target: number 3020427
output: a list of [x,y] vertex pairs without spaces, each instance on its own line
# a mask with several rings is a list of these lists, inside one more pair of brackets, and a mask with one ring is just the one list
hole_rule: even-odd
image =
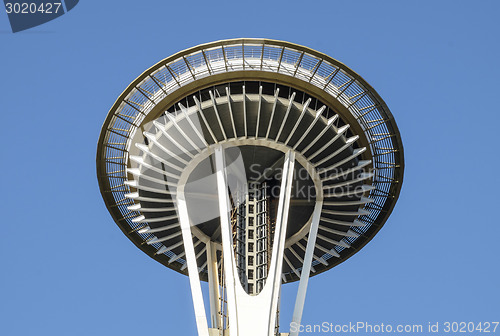
[[481,322],[477,323],[473,322],[443,322],[443,331],[446,333],[495,333],[497,330],[498,325],[499,327],[499,322]]
[[45,2],[40,4],[34,3],[6,3],[5,5],[7,15],[12,13],[17,14],[34,14],[38,13],[43,14],[57,14],[61,10],[62,2]]

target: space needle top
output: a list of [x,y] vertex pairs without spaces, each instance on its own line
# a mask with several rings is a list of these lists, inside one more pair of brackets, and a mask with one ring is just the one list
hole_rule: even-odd
[[[398,128],[388,107],[372,87],[350,68],[328,56],[308,48],[287,42],[264,39],[233,39],[204,44],[172,55],[144,72],[122,93],[107,116],[100,134],[97,153],[97,173],[102,196],[114,220],[127,237],[141,250],[167,267],[189,275],[199,334],[270,335],[276,332],[279,289],[282,282],[300,281],[293,321],[300,322],[308,278],[330,269],[349,258],[369,242],[384,224],[391,213],[401,190],[404,166],[403,148]],[[199,280],[209,281],[212,329],[207,327]],[[245,316],[259,314],[255,307],[269,306],[257,323]]]

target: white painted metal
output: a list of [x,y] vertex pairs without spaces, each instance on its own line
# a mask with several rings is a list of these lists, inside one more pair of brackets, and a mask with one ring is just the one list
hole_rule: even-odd
[[260,118],[262,105],[262,93],[263,89],[262,86],[259,86],[259,99],[257,116],[256,127],[255,139],[259,138],[258,137],[259,129]]
[[279,96],[279,88],[277,88],[275,92],[274,101],[272,109],[268,127],[265,138],[267,139],[269,138],[269,134],[271,129],[274,116]]
[[[130,168],[126,171],[134,176],[134,181],[125,182],[139,189],[178,196],[176,201],[181,231],[176,234],[148,240],[148,244],[167,242],[176,236],[182,234],[185,251],[170,257],[169,264],[185,257],[186,263],[182,265],[181,270],[188,268],[199,335],[225,328],[221,313],[220,290],[216,253],[219,243],[211,242],[208,236],[190,223],[183,188],[190,174],[199,163],[214,154],[221,224],[222,246],[229,329],[225,330],[228,336],[251,336],[255,335],[274,336],[281,286],[287,280],[282,271],[284,262],[300,280],[293,317],[294,322],[300,323],[310,274],[315,271],[311,264],[313,259],[327,266],[328,261],[313,254],[315,248],[335,257],[340,257],[334,249],[324,248],[318,240],[346,248],[350,246],[343,241],[336,241],[318,234],[318,230],[353,238],[357,235],[351,230],[345,232],[329,228],[328,223],[353,226],[366,225],[358,221],[344,222],[326,218],[322,215],[363,215],[368,213],[360,208],[357,212],[345,212],[323,209],[328,204],[336,204],[331,198],[344,194],[325,195],[330,201],[323,202],[323,192],[370,178],[373,174],[362,174],[358,178],[323,187],[323,182],[342,176],[343,172],[321,178],[315,167],[332,159],[354,143],[355,137],[348,139],[347,143],[314,165],[310,161],[343,136],[349,125],[337,129],[334,125],[337,114],[327,120],[322,116],[325,106],[316,112],[308,108],[311,98],[302,105],[300,114],[291,120],[295,94],[288,100],[284,118],[276,136],[269,136],[278,105],[285,99],[279,98],[279,89],[275,90],[269,125],[264,139],[258,135],[263,99],[261,86],[259,90],[256,135],[250,139],[248,132],[247,99],[255,101],[255,97],[247,96],[243,87],[243,107],[244,129],[240,130],[236,128],[233,101],[227,86],[227,98],[219,99],[210,91],[210,101],[202,103],[194,96],[195,107],[186,108],[179,104],[182,113],[166,115],[166,124],[153,122],[158,130],[156,134],[143,133],[150,141],[149,145],[137,145],[143,152],[143,156],[132,156],[131,160],[139,164],[138,168]],[[275,229],[274,245],[268,277],[264,287],[258,295],[248,295],[240,283],[234,255],[230,214],[231,204],[229,200],[224,152],[224,148],[246,145],[263,146],[281,151],[285,154],[285,161]],[[307,224],[289,240],[285,241],[294,165],[295,161],[301,164],[308,172],[314,184],[317,195],[315,208]],[[208,273],[211,329],[208,328],[198,272],[202,272],[206,268]],[[299,154],[296,150],[319,121],[322,125],[322,131]],[[329,129],[337,133],[328,139],[324,146],[306,158],[305,154]],[[301,133],[297,142],[289,144],[307,113],[313,113],[314,119],[307,125],[307,130]],[[142,208],[140,204],[133,204],[128,210],[141,213],[171,211],[172,207]],[[226,104],[229,110],[231,125],[226,134],[219,111],[221,103]],[[152,233],[164,231],[179,224],[174,223],[153,229],[146,225],[140,229],[140,233]],[[142,223],[176,219],[176,214],[147,220],[143,215],[131,221]],[[125,196],[137,201],[141,200],[162,203],[176,203],[149,197],[140,197],[137,192]],[[157,184],[169,186],[169,190],[139,185],[139,177]],[[142,174],[144,168],[174,179],[172,182]],[[161,169],[151,164],[151,158],[178,171],[179,175]],[[202,133],[200,122],[204,123],[215,144],[208,144]],[[215,123],[209,124],[205,115],[207,108],[213,108],[216,119]],[[286,120],[293,125],[284,143],[278,142],[284,133]],[[181,245],[176,244],[169,247],[161,246],[157,253],[171,251]],[[350,168],[354,172],[368,165],[370,161],[361,161],[356,167]],[[203,253],[208,259],[199,268],[197,262]],[[222,139],[217,139],[213,131],[221,127]],[[355,149],[350,159],[359,155],[366,149]],[[302,257],[293,248],[294,243],[305,252]],[[288,258],[284,253],[287,247],[296,259]],[[178,122],[185,118],[190,126],[181,127]],[[162,136],[166,137],[172,148],[160,142]],[[194,249],[202,242],[206,245],[196,254]],[[364,198],[356,203],[362,205],[373,200]],[[168,131],[175,128],[178,132],[177,138]],[[368,190],[371,186],[362,186],[361,192]],[[301,238],[307,241],[306,247],[300,243]],[[191,234],[198,238],[193,245]],[[177,164],[171,163],[170,158],[176,159]],[[189,227],[189,240],[187,234],[185,226]],[[200,146],[200,139],[207,147]],[[327,168],[332,170],[336,164]],[[186,161],[186,155],[191,159]]]
[[[363,148],[358,148],[354,149],[353,154],[345,159],[338,162],[337,162],[331,166],[328,167],[322,171],[324,173],[339,167],[343,164],[351,160],[360,155],[364,152],[366,151],[366,147],[361,147]],[[367,162],[365,161],[359,161],[362,162]],[[344,172],[342,174],[346,173],[348,172]]]
[[123,195],[127,198],[132,199],[138,201],[143,201],[161,203],[171,203],[171,200],[169,199],[162,199],[151,197],[147,197],[139,196],[139,193],[137,192],[132,192],[134,193],[130,193]]
[[316,137],[309,143],[309,145],[304,148],[301,152],[301,154],[305,154],[314,144],[316,144],[319,139],[325,134],[328,129],[330,129],[333,124],[333,123],[338,117],[338,115],[334,115],[333,117],[328,120],[325,126],[322,131],[318,133]]
[[150,191],[163,194],[171,194],[173,195],[177,193],[174,191],[149,187],[143,185],[138,183],[136,180],[132,180],[134,181],[126,181],[123,183],[130,186],[141,190]]
[[296,268],[295,268],[286,255],[285,253],[283,256],[284,261],[287,263],[290,268],[295,274],[296,275],[298,276],[296,277],[300,277],[300,274]]
[[[218,141],[213,132],[208,121],[207,121],[200,103],[196,96],[193,96],[193,98],[199,114],[203,120],[212,138],[215,143],[218,143]],[[218,117],[218,114],[217,115]]]
[[374,176],[374,173],[361,173],[357,178],[353,178],[353,179],[341,182],[334,184],[323,186],[323,190],[330,190],[346,186],[357,183],[358,182],[363,181]]
[[290,140],[295,133],[295,132],[303,118],[303,117],[305,114],[311,101],[311,98],[309,98],[305,103],[303,107],[303,109],[292,130],[290,131],[289,135],[285,141],[284,144],[287,145]]
[[165,113],[166,117],[168,118],[170,122],[190,145],[194,149],[199,153],[201,150],[200,151],[200,146],[196,145],[191,138],[179,125],[173,116],[169,113]]
[[[194,155],[188,149],[183,146],[173,137],[169,134],[166,129],[166,125],[164,125],[157,121],[153,121],[154,126],[172,143],[178,148],[185,154],[194,159]],[[173,124],[177,125],[177,122]]]
[[246,99],[247,101],[245,86],[243,86],[242,89],[243,89],[243,93],[242,98],[243,96],[243,112],[244,130],[244,135],[246,138],[248,134],[247,121],[247,114]]
[[238,335],[238,314],[236,302],[236,295],[235,291],[236,279],[237,274],[234,259],[231,225],[229,214],[230,205],[228,191],[227,179],[225,171],[225,163],[224,150],[222,146],[217,146],[215,149],[215,162],[217,182],[217,187],[219,202],[220,219],[222,242],[223,250],[224,268],[226,287],[227,302],[229,318],[229,322],[231,335]]
[[215,158],[221,222],[221,228],[227,296],[230,326],[229,331],[229,336],[253,336],[257,335],[270,336],[274,335],[279,297],[282,278],[282,267],[290,201],[295,158],[294,152],[290,151],[286,154],[280,192],[273,250],[268,278],[261,292],[255,296],[248,295],[238,281],[231,236],[229,213],[230,206],[225,173],[224,150],[221,145],[215,148]]
[[171,151],[165,147],[161,144],[159,142],[156,137],[156,135],[148,132],[143,132],[143,135],[150,141],[164,152],[169,156],[181,162],[187,166],[188,162],[177,154]]
[[[304,263],[304,259],[293,249],[293,245],[286,250],[289,250],[294,256],[303,266]],[[316,270],[311,265],[311,272],[316,272]],[[299,276],[300,278],[300,275]]]
[[[212,45],[207,49],[203,47],[192,54],[188,60],[185,55],[181,56],[187,67],[182,71],[174,74],[169,64],[173,64],[175,59],[173,58],[165,62],[160,67],[156,67],[147,75],[157,84],[160,89],[155,92],[151,93],[145,90],[149,79],[134,83],[135,88],[130,89],[124,104],[116,104],[117,108],[114,108],[115,117],[110,120],[116,120],[106,127],[108,133],[115,131],[118,126],[119,119],[124,121],[123,117],[129,118],[134,122],[128,122],[130,126],[126,133],[133,134],[137,134],[140,139],[143,133],[134,128],[142,128],[141,120],[148,116],[147,120],[152,120],[148,115],[152,110],[159,111],[158,109],[154,109],[158,102],[162,101],[165,95],[169,95],[178,89],[205,75],[220,74],[226,72],[246,70],[254,70],[258,69],[283,76],[285,75],[297,78],[299,80],[306,81],[319,88],[325,90],[326,94],[337,97],[340,104],[343,104],[356,119],[360,120],[360,124],[370,144],[386,139],[389,139],[397,134],[384,133],[372,133],[370,130],[379,125],[384,123],[391,124],[383,120],[391,121],[391,118],[386,118],[385,108],[376,97],[376,95],[371,95],[372,89],[366,89],[362,80],[353,78],[351,71],[344,71],[344,67],[335,63],[332,65],[330,59],[323,60],[323,56],[316,53],[312,53],[317,60],[317,62],[313,69],[301,67],[301,60],[305,53],[303,50],[295,50],[295,46],[271,41],[251,41],[255,46],[262,44],[262,53],[259,58],[258,56],[248,56],[244,48],[247,41],[234,41],[229,44],[225,43],[222,45]],[[152,142],[148,150],[144,151],[143,157],[137,156],[129,156],[130,160],[139,164],[140,166],[154,171],[161,174],[162,172],[156,167],[149,165],[147,161],[152,158],[181,172],[190,170],[189,166],[185,167],[182,165],[178,166],[169,162],[169,155],[163,155],[157,151],[156,153],[165,158],[163,159],[154,154],[152,150],[153,146],[157,146],[153,141],[158,139],[158,133],[156,138],[147,137]],[[327,196],[328,200],[323,203],[324,206],[333,205],[341,205],[358,204],[362,206],[367,203],[373,202],[375,200],[364,197],[360,200],[346,201],[336,200],[335,197],[348,195],[350,194],[335,194]],[[193,119],[203,119],[212,138],[217,145],[219,141],[227,145],[228,140],[230,143],[229,134],[229,128],[227,129],[228,133],[226,138],[225,130],[221,127],[225,141],[222,139],[216,139],[204,115],[199,101],[195,98],[196,106],[198,109],[199,115],[195,111]],[[172,201],[151,197],[141,197],[138,192],[133,192],[125,195],[125,198],[129,198],[135,201],[144,201],[170,204]],[[209,145],[204,137],[200,132],[203,128],[194,126],[193,122],[199,122],[199,120],[191,120],[186,109],[180,105],[182,113],[185,117],[202,142],[208,147]],[[307,135],[314,125],[320,119],[322,124],[326,123],[319,117],[321,113],[318,113],[312,124],[307,125],[307,131],[300,135],[300,139],[294,144],[290,144],[294,150],[300,148]],[[362,226],[367,225],[356,220],[352,222],[347,222],[335,221],[321,216],[322,228],[328,229],[327,225],[328,223],[353,226]],[[353,159],[360,155],[366,148],[354,149],[353,154],[341,161],[333,163],[333,165],[327,168],[327,171],[332,170]],[[125,168],[128,154],[136,154],[130,152],[130,147],[135,145],[135,141],[128,141],[120,145],[118,149],[124,151],[123,162],[117,163],[124,166]],[[187,213],[184,217],[183,226],[183,239],[187,239],[192,243],[191,234],[196,234],[198,228],[192,227],[188,235],[185,228],[190,225]],[[156,230],[165,230],[172,225],[178,225],[176,223],[159,228],[152,229],[147,225],[134,228],[134,231],[141,233],[148,233],[161,232]],[[307,144],[308,146],[302,152],[304,155],[319,138],[323,136],[330,126],[333,127],[333,123],[337,116],[335,116],[328,121],[322,133],[318,134],[315,140]],[[242,50],[241,56],[233,58],[227,58],[225,48],[229,49],[230,47],[241,46]],[[289,53],[293,52],[301,57],[293,65],[283,58],[283,54],[285,50],[285,45]],[[259,138],[258,131],[261,113],[262,97],[262,87],[260,87],[259,94],[259,110],[257,116],[257,121],[255,139]],[[281,49],[281,55],[278,60],[263,56],[265,48],[270,50],[271,49],[277,52]],[[175,195],[175,191],[163,192],[153,188],[141,187],[137,184],[131,183],[127,183],[126,185],[144,190],[148,190],[160,193],[166,193]],[[136,91],[140,92],[150,101],[146,101],[141,104],[135,102],[133,96]],[[343,74],[349,78],[340,86],[331,80],[338,74]],[[142,208],[139,203],[131,207],[133,208],[127,210],[132,212],[137,211],[145,213],[155,211],[152,209]],[[334,68],[327,77],[318,70],[324,63]],[[180,245],[177,244],[167,246],[161,246],[157,252],[158,255],[174,249]],[[325,177],[323,181],[335,179],[351,172],[350,170],[339,173],[333,172],[335,175]],[[174,126],[179,126],[175,121],[180,119],[180,113],[173,117],[174,113],[168,113],[167,117]],[[172,76],[170,79],[154,75],[161,70],[167,69]],[[130,116],[119,113],[123,110],[125,111],[130,105],[136,112],[137,116]],[[221,51],[222,57],[207,57],[204,51]],[[190,60],[194,55],[198,55],[203,54],[204,62],[194,63]],[[374,146],[369,149],[374,152],[377,156],[383,154],[386,150]],[[360,161],[358,166],[351,168],[353,172],[371,163],[368,161]],[[334,153],[316,165],[323,164],[332,164],[328,160],[336,156],[339,153]],[[363,104],[363,107],[355,103],[362,97],[366,97],[370,105]],[[310,231],[315,226],[314,222],[311,218],[303,231]],[[246,105],[244,110],[244,114],[245,128],[244,126],[245,137],[248,137],[247,128]],[[352,92],[361,92],[350,97],[349,91],[345,91],[351,85],[357,89]],[[181,151],[186,153],[189,157],[194,158],[185,150],[188,148],[180,148],[179,143],[175,141],[169,141],[176,145]],[[305,252],[309,251],[309,241],[306,249],[299,241],[294,242]],[[170,172],[163,172],[165,175],[178,180],[179,176]],[[361,192],[373,190],[373,186],[367,185],[362,187]],[[328,265],[326,261],[312,254],[311,258]],[[368,128],[362,126],[368,123],[374,123],[379,120],[383,121]],[[221,124],[220,117],[215,102],[213,102],[219,124]],[[372,164],[376,167],[384,166],[388,163],[378,163],[376,159]],[[318,215],[336,214],[329,210],[325,210]],[[138,217],[131,222],[145,222],[143,217]],[[235,138],[237,137],[234,120],[231,120]],[[269,128],[273,122],[275,109],[273,107]],[[287,144],[298,125],[299,119],[293,132],[290,132],[289,137],[285,143]],[[229,220],[222,224],[231,232],[230,227]],[[190,270],[190,275],[198,272],[192,272],[193,260],[191,255]],[[194,166],[199,156],[197,156],[188,164]],[[105,171],[111,178],[115,178],[113,167],[113,172]],[[229,207],[229,203],[220,201],[225,204],[227,218]],[[123,192],[119,187],[108,191],[117,192]],[[181,132],[180,126],[178,129],[189,143],[190,138]],[[228,103],[230,109],[231,107],[231,99],[228,92]],[[299,158],[304,156],[297,153],[297,162],[301,162]],[[131,217],[127,214],[123,216],[128,222]],[[299,234],[298,240],[304,239],[305,235]],[[322,249],[323,252],[335,255],[333,250],[329,252]],[[278,139],[282,133],[283,126],[282,126],[277,137]],[[139,176],[136,171],[129,170],[135,176]],[[393,169],[396,165],[391,162],[389,168]],[[202,153],[198,148],[194,147],[200,155]],[[129,205],[130,201],[119,205]],[[226,250],[233,250],[228,248],[229,244],[226,244]],[[307,272],[303,269],[301,277]],[[235,258],[226,258],[232,262]],[[310,267],[310,262],[303,261]],[[268,138],[270,128],[265,136]],[[231,268],[232,276],[236,275]],[[243,95],[245,103],[246,100],[244,91]],[[276,91],[275,104],[278,95]],[[224,193],[227,194],[227,184]],[[229,114],[233,119],[233,112]],[[353,181],[343,184],[345,185],[352,183]],[[180,152],[174,149],[175,154]],[[125,173],[122,177],[128,178]],[[295,271],[301,268],[296,266]],[[238,129],[241,136],[243,132]],[[186,147],[184,141],[180,142]],[[252,98],[248,95],[249,102]],[[358,215],[363,215],[360,210]],[[286,220],[283,226],[286,228]],[[388,134],[387,138],[382,135]],[[178,195],[183,197],[182,192]],[[238,313],[235,308],[234,314]],[[378,180],[376,175],[374,181]],[[282,275],[284,281],[286,281],[285,277]],[[188,131],[186,127],[183,131]],[[391,140],[391,144],[396,143]],[[190,143],[191,147],[195,143]],[[221,187],[218,192],[222,192]],[[378,198],[376,204],[379,205]],[[237,284],[235,288],[240,288]],[[193,293],[193,301],[195,301],[194,295]],[[205,107],[208,105],[203,102]],[[221,103],[222,99],[217,101]],[[148,148],[147,145],[142,148]],[[209,254],[207,250],[207,259]],[[227,195],[223,198],[226,200]],[[391,116],[389,112],[387,116]],[[378,118],[379,114],[382,118]],[[122,203],[121,199],[118,203]],[[196,266],[196,259],[194,263]],[[307,161],[305,158],[302,160]]]
[[316,114],[313,121],[308,127],[304,133],[299,139],[293,148],[294,150],[301,144],[304,139],[309,133],[320,118],[320,117],[322,114],[322,113],[326,108],[326,106],[324,104],[316,113]]
[[271,298],[272,302],[269,312],[269,323],[268,336],[273,335],[276,321],[276,314],[280,292],[282,269],[287,223],[288,225],[288,215],[290,203],[292,185],[295,160],[295,152],[289,151],[286,155],[282,178],[281,185],[275,231],[274,246],[272,251],[271,264],[267,281],[265,286],[261,294],[267,294],[266,290],[272,284]]
[[316,163],[314,164],[317,166],[321,165],[321,164],[326,162],[333,158],[346,149],[352,146],[352,145],[359,137],[360,136],[356,135],[352,137],[347,139],[345,144],[336,151],[323,159]]
[[222,329],[222,325],[220,313],[221,310],[219,296],[220,298],[218,266],[217,261],[217,257],[216,253],[217,251],[215,243],[210,241],[207,245],[207,257],[208,275],[209,293],[210,307],[211,327],[217,329]]
[[192,238],[191,227],[186,201],[183,192],[177,197],[177,203],[181,226],[182,235],[184,247],[186,254],[186,259],[188,270],[192,296],[198,333],[199,336],[209,336],[208,326],[202,292],[193,242]]
[[160,238],[154,237],[150,240],[146,242],[148,243],[146,244],[150,245],[156,243],[158,243],[170,240],[173,238],[177,237],[181,235],[181,230],[170,235],[163,237]]
[[[328,266],[328,262],[324,260],[324,259],[313,254],[313,258],[319,262],[326,266]],[[305,252],[306,252],[306,248],[299,242],[295,243]]]
[[[184,257],[184,256],[186,252],[185,250],[183,251],[177,255],[174,256],[170,258],[168,262],[171,263],[179,259],[180,258]],[[196,243],[194,243],[193,247],[195,248],[202,242],[201,240],[197,240]]]
[[134,211],[147,212],[165,212],[174,211],[177,209],[174,207],[154,208],[145,208],[140,205],[141,204],[135,204],[138,206],[135,208],[128,207],[132,209],[128,209]]
[[204,271],[204,270],[207,265],[207,261],[205,261],[205,262],[202,266],[198,268],[198,272],[200,273]]
[[363,205],[369,203],[371,203],[375,200],[365,197],[361,197],[361,199],[360,200],[346,201],[332,201],[324,202],[324,206],[330,206],[349,205]]
[[[316,243],[317,232],[318,230],[323,202],[322,195],[319,195],[316,200],[312,221],[307,242],[302,271],[301,272],[299,286],[296,299],[293,316],[292,317],[292,323],[300,325],[302,317],[308,283],[310,275],[312,260]],[[298,336],[298,331],[291,332],[290,336]]]
[[159,156],[150,151],[147,145],[141,144],[137,143],[139,144],[136,144],[136,147],[143,151],[143,152],[145,156],[150,156],[156,160],[180,172],[184,169]]
[[330,193],[325,193],[325,197],[341,197],[365,193],[365,192],[370,191],[376,189],[376,187],[372,185],[362,185],[362,186],[354,188],[354,189],[347,190],[343,192],[337,193],[336,192]]
[[352,222],[348,222],[337,220],[321,217],[321,221],[327,222],[333,224],[343,225],[348,226],[357,226],[361,227],[367,225],[357,220],[355,220]]
[[226,91],[227,103],[231,120],[232,127],[235,139],[238,136],[236,130],[234,119],[233,111],[232,106],[232,101],[229,87],[226,87]]
[[[205,245],[195,256],[195,260],[197,261],[200,256],[206,252],[206,247]],[[184,270],[188,265],[188,263],[185,263],[181,268],[181,270]],[[198,273],[201,271],[199,270],[203,268],[207,265],[205,264],[200,268],[197,267]],[[196,243],[193,248],[197,245]]]
[[[214,148],[221,145],[227,148],[249,145],[252,146],[262,146],[278,150],[285,154],[290,150],[289,147],[285,146],[282,144],[271,140],[247,138],[242,137],[236,140],[222,141],[220,143],[210,146],[205,149],[191,161],[189,165],[183,170],[178,182],[178,185],[182,185],[186,183],[188,178],[196,166],[202,161],[214,153]],[[315,190],[317,194],[322,193],[321,183],[321,179],[318,173],[312,164],[310,164],[304,156],[297,152],[295,152],[295,159],[309,174],[315,186]],[[298,233],[289,239],[290,243],[294,243],[307,235],[307,234],[312,216],[311,217],[306,225],[305,230]],[[196,230],[196,226],[192,228],[194,234],[199,238],[203,240],[209,238],[200,230]],[[137,200],[142,199],[154,202],[155,199],[141,197],[137,194],[131,193],[129,197]],[[162,202],[162,200],[158,200],[158,202]]]
[[322,213],[324,214],[341,215],[360,216],[363,215],[369,215],[370,213],[370,211],[363,209],[359,208],[358,211],[351,211],[335,210],[323,209]]
[[187,112],[187,110],[184,106],[179,103],[178,105],[180,108],[184,117],[188,122],[195,133],[202,142],[207,146],[209,145],[205,138],[201,133],[200,131],[201,129],[201,124],[200,126],[196,126],[192,120]]
[[331,255],[337,258],[341,256],[336,252],[334,248],[333,248],[330,250],[327,249],[322,246],[321,244],[317,243],[315,247],[323,252]]
[[[133,156],[133,155],[129,157],[131,160],[139,165],[152,170],[158,173],[174,179],[179,179],[179,175],[171,173],[153,166],[146,162],[142,156]],[[134,168],[133,168],[126,170],[129,171],[134,170]]]
[[[358,162],[357,166],[354,167],[346,170],[341,171],[336,174],[327,175],[322,181],[326,181],[339,178],[350,174],[365,167],[371,163],[371,160],[362,160]],[[351,160],[355,157],[350,156],[350,160]],[[367,148],[363,147],[365,151],[366,149]],[[357,148],[353,151],[356,152]]]
[[[163,179],[158,179],[145,174],[137,173],[139,172],[133,171],[134,172],[129,171],[130,174],[131,172],[134,176],[134,178],[137,177],[134,181],[134,182],[138,181],[139,177],[140,177],[146,180],[160,184],[168,186],[170,188],[176,188],[177,184],[166,181]],[[134,185],[131,183],[129,183],[129,185]],[[131,182],[133,181],[129,181],[127,182]]]
[[209,93],[215,113],[218,123],[223,135],[225,141],[226,139],[227,141],[227,136],[225,132],[224,128],[221,121],[220,115],[218,110],[217,105],[213,92],[210,89]]
[[289,104],[284,117],[281,125],[275,140],[278,141],[285,125],[288,118],[288,116],[292,107],[294,103],[294,99],[296,94],[294,91],[291,97],[290,96]]
[[333,137],[327,142],[319,149],[314,153],[310,156],[309,155],[308,160],[311,160],[315,158],[315,157],[326,149],[330,147],[338,138],[345,133],[350,126],[349,125],[345,125],[345,126],[339,128],[336,132],[337,134]]
[[341,231],[332,229],[331,228],[320,225],[319,228],[320,230],[338,235],[346,237],[355,237],[356,239],[360,235],[351,230],[349,230],[346,232]]
[[340,246],[345,248],[349,248],[350,246],[342,240],[338,241],[331,239],[320,234],[317,234],[317,238],[318,238],[327,242],[334,245]]

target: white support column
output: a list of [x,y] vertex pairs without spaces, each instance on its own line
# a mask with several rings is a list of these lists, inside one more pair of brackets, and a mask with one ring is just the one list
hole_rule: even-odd
[[225,280],[226,284],[227,306],[229,318],[230,334],[231,336],[238,335],[238,325],[235,286],[235,276],[237,276],[237,272],[235,272],[233,246],[229,213],[230,205],[228,191],[228,187],[225,168],[225,163],[224,150],[222,146],[217,146],[215,149],[215,162],[220,216],[223,252]]
[[280,294],[282,269],[284,251],[289,210],[294,169],[295,157],[295,152],[289,150],[285,156],[284,166],[281,184],[276,223],[274,241],[273,245],[271,263],[268,278],[265,287],[268,287],[268,283],[272,281],[271,304],[269,315],[270,320],[268,330],[268,335],[273,335],[276,323],[276,316]]
[[198,333],[199,336],[209,336],[208,326],[200,281],[198,270],[196,257],[192,238],[190,221],[187,208],[186,201],[183,194],[178,195],[177,202],[183,240],[188,270],[192,296]]
[[235,263],[234,256],[229,215],[230,204],[227,189],[227,182],[225,174],[224,149],[220,146],[215,149],[215,163],[217,174],[217,183],[221,221],[221,228],[227,296],[228,310],[230,327],[229,336],[274,336],[277,310],[281,286],[282,269],[287,225],[291,194],[295,157],[294,152],[290,151],[286,154],[280,193],[273,250],[269,274],[265,286],[259,294],[254,296],[248,295],[242,287],[239,280]]
[[[315,206],[313,213],[304,259],[295,305],[294,311],[292,319],[292,323],[296,326],[300,325],[302,317],[308,283],[309,277],[310,277],[311,267],[315,246],[323,202],[322,195],[317,195]],[[298,336],[298,330],[290,333],[290,336]]]
[[211,241],[207,243],[207,265],[208,273],[209,295],[210,305],[211,327],[217,329],[221,328],[220,314],[220,302],[219,297],[220,297],[218,273],[217,257],[216,252],[217,252],[216,245]]

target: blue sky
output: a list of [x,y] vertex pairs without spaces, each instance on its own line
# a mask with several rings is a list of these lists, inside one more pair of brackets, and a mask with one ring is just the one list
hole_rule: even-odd
[[[499,178],[495,168],[500,164],[498,145],[500,54],[498,40],[500,3],[495,1],[293,1],[211,2],[123,1],[83,1],[66,15],[37,28],[12,35],[5,12],[0,12],[0,71],[1,113],[2,239],[0,246],[0,335],[137,335],[147,333],[170,335],[196,335],[188,278],[163,267],[136,249],[112,221],[99,194],[95,171],[95,154],[100,128],[111,105],[128,84],[146,69],[174,52],[205,42],[235,37],[264,37],[302,44],[337,58],[360,74],[379,92],[394,114],[404,141],[406,162],[405,179],[401,196],[390,219],[374,240],[347,262],[310,280],[303,324],[330,322],[336,324],[364,321],[376,324],[424,324],[449,321],[499,321],[500,317],[500,224],[496,215]],[[290,321],[296,284],[285,286],[282,307],[282,325]]]

